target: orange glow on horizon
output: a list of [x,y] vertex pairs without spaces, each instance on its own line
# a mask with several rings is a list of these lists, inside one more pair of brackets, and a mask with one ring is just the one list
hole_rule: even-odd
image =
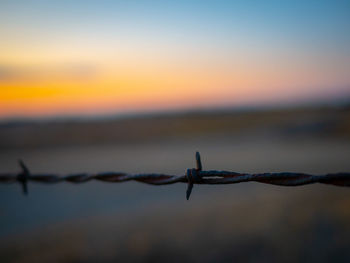
[[[229,95],[243,91],[246,86],[254,86],[254,81],[243,72],[235,75],[229,72],[203,68],[199,69],[189,67],[155,66],[147,68],[147,64],[141,67],[133,68],[121,68],[116,69],[106,68],[95,74],[75,77],[69,72],[63,72],[32,70],[23,70],[0,80],[0,116],[23,115],[41,115],[102,112],[150,109],[199,105],[198,101],[204,103],[215,98],[219,99],[222,94]],[[220,87],[222,93],[219,97],[216,87]],[[237,86],[234,92],[228,87]]]
[[[18,57],[7,58],[7,63],[3,64],[4,72],[0,74],[0,117],[15,116],[36,116],[82,114],[97,114],[101,113],[150,110],[218,105],[222,102],[229,104],[268,100],[272,98],[288,97],[294,93],[305,93],[302,87],[309,86],[317,87],[321,83],[325,83],[334,77],[325,70],[303,68],[290,62],[263,64],[266,62],[249,58],[236,60],[229,58],[225,60],[221,57],[217,58],[203,55],[176,58],[172,55],[168,57],[153,56],[153,54],[134,54],[130,53],[108,58],[107,54],[101,55],[100,59],[90,63],[67,63],[64,59],[58,60],[59,51],[53,57],[58,58],[45,63],[42,55],[42,59],[22,60]],[[51,57],[46,53],[46,58]],[[319,76],[319,72],[325,73]]]

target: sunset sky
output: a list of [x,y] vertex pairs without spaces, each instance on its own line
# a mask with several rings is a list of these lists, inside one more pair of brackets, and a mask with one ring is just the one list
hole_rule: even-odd
[[85,1],[62,0],[56,1],[0,0],[0,118],[116,113],[223,106],[235,106],[261,104],[273,104],[350,96],[350,1],[205,1],[135,1]]

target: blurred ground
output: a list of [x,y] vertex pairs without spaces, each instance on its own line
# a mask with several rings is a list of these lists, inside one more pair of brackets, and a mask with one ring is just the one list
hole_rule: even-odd
[[[313,185],[298,187],[282,187],[253,183],[217,186],[195,186],[190,201],[185,200],[186,184],[180,184],[158,187],[132,182],[117,184],[90,182],[77,185],[65,183],[53,185],[29,184],[29,197],[23,196],[19,185],[0,185],[0,262],[125,262],[291,262],[349,262],[350,258],[347,249],[350,242],[350,189],[323,185]],[[185,169],[193,167],[195,150],[201,152],[204,169],[219,169],[243,172],[267,172],[290,171],[321,174],[329,172],[350,171],[350,111],[348,107],[328,107],[295,109],[229,112],[209,112],[99,120],[70,121],[2,124],[0,128],[0,171],[18,171],[16,160],[22,157],[33,172],[53,172],[62,173],[106,171],[184,173]]]
[[203,138],[205,142],[208,137],[219,137],[223,136],[236,138],[244,136],[253,139],[266,136],[279,137],[287,139],[316,137],[343,138],[350,139],[350,104],[336,107],[308,107],[277,109],[269,109],[197,111],[178,113],[171,113],[127,116],[116,118],[110,117],[94,119],[49,120],[17,122],[16,121],[0,123],[0,146],[2,150],[20,148],[34,148],[68,146],[126,144],[135,144],[174,140],[180,140],[198,138]]

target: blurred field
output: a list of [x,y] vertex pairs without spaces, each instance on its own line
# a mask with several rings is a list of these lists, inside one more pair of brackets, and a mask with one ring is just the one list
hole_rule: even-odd
[[233,110],[198,111],[178,113],[138,115],[113,118],[57,120],[15,122],[7,122],[0,124],[0,146],[2,150],[18,148],[29,148],[86,145],[134,144],[153,141],[186,139],[227,136],[237,138],[237,136],[248,136],[252,138],[266,136],[290,138],[316,137],[350,138],[350,104],[336,107],[312,107],[277,109]]
[[[350,189],[323,185],[314,185],[292,188],[253,183],[219,186],[195,186],[189,202],[185,200],[186,184],[180,184],[158,187],[132,182],[117,184],[90,182],[86,184],[29,185],[29,197],[22,196],[19,185],[0,185],[0,262],[165,262],[349,262],[350,256],[347,250],[350,240]],[[350,171],[350,107],[309,108],[299,108],[260,110],[197,112],[143,116],[113,119],[42,121],[22,123],[3,123],[0,127],[0,171],[18,171],[16,160],[22,157],[33,172],[52,172],[63,173],[105,171],[184,173],[185,169],[194,167],[194,152],[201,151],[204,169],[221,169],[251,172],[297,171],[321,174],[329,172]]]

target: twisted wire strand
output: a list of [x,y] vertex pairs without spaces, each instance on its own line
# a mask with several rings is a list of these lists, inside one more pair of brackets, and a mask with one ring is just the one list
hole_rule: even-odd
[[244,182],[256,182],[276,185],[281,186],[297,186],[318,183],[340,186],[350,186],[350,173],[345,172],[320,175],[314,175],[303,173],[282,172],[278,173],[258,173],[254,174],[233,172],[229,171],[219,171],[215,170],[203,171],[199,153],[197,151],[196,158],[197,168],[188,169],[185,175],[172,175],[155,173],[133,174],[129,174],[120,172],[88,173],[83,173],[63,175],[51,174],[31,174],[28,169],[22,161],[19,161],[23,171],[19,173],[0,173],[0,183],[11,183],[20,182],[23,188],[23,192],[27,194],[27,182],[30,181],[44,183],[57,183],[61,182],[82,183],[94,180],[113,183],[119,183],[133,180],[139,182],[154,185],[164,185],[178,183],[188,183],[188,188],[186,194],[188,200],[194,184],[232,184]]
[[[232,184],[251,181],[282,186],[296,186],[317,183],[329,184],[341,186],[350,186],[350,173],[337,173],[321,175],[313,175],[302,173],[290,173],[286,172],[280,173],[271,173],[251,174],[212,170],[210,171],[201,171],[197,174],[202,177],[200,181],[192,182],[195,184]],[[43,183],[57,183],[61,182],[82,183],[87,182],[91,180],[95,180],[114,183],[130,181],[132,180],[148,184],[157,185],[163,185],[176,183],[180,182],[184,183],[188,183],[189,181],[186,175],[169,175],[152,173],[150,174],[137,174],[115,173],[101,173],[91,174],[85,173],[64,175],[64,176],[53,174],[31,174],[27,177],[27,181],[31,181]],[[10,173],[0,173],[0,183],[13,183],[19,181],[18,174]]]
[[[109,172],[105,173],[98,173],[94,174],[84,173],[63,175],[49,174],[31,174],[27,177],[27,181],[31,181],[43,183],[57,183],[61,182],[82,183],[87,182],[93,180],[118,183],[119,182],[124,182],[132,180],[149,184],[158,185],[171,184],[179,182],[187,182],[186,177],[182,176],[159,174],[152,173],[150,174],[130,174],[114,172]],[[0,183],[11,183],[18,182],[18,174],[10,173],[0,173]]]

